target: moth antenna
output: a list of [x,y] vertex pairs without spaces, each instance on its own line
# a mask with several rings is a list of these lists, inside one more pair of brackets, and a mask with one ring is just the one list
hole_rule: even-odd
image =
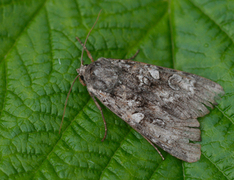
[[[92,57],[90,52],[89,54],[89,52],[86,48],[85,46],[88,38],[90,34],[97,22],[99,18],[100,14],[102,10],[100,10],[97,18],[94,24],[90,30],[86,38],[84,45],[82,43],[79,39],[78,37],[77,39],[83,47],[81,57],[81,66],[83,66],[83,55],[85,49],[87,53],[92,62],[94,62],[93,58]],[[71,92],[73,86],[78,77],[80,77],[80,75],[77,75],[73,82],[69,91],[66,99],[63,113],[62,120],[60,126],[59,133],[60,135],[62,124],[64,119],[65,113],[66,108],[68,99]]]
[[97,22],[99,18],[100,14],[102,10],[102,8],[99,12],[98,16],[94,24],[90,30],[87,36],[83,46],[81,57],[81,66],[83,66],[83,55],[85,48],[87,40],[90,34]]
[[60,135],[62,124],[64,119],[65,113],[66,108],[68,99],[71,92],[73,86],[75,82],[80,75],[77,75],[72,84],[69,91],[66,99],[63,113],[62,120],[60,126],[59,133]]
[[81,45],[86,51],[88,56],[93,63],[94,61],[91,54],[88,50],[83,44],[79,38],[77,36],[76,38]]

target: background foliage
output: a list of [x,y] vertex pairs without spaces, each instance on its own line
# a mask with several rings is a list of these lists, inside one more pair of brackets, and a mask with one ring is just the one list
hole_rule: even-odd
[[[109,0],[65,0],[0,0],[0,161],[0,179],[109,179],[219,179],[234,179],[234,119],[233,115],[234,105],[233,87],[234,63],[234,0],[228,0],[167,0],[121,0],[117,1]],[[202,153],[200,161],[193,163],[182,162],[163,151],[165,162],[148,142],[114,114],[104,107],[104,114],[107,120],[108,134],[105,141],[101,142],[104,132],[104,126],[100,113],[84,87],[77,81],[70,97],[61,135],[58,133],[62,115],[65,99],[71,84],[76,75],[76,70],[80,65],[81,47],[74,37],[79,36],[83,41],[94,22],[100,9],[104,9],[101,16],[88,41],[87,47],[95,59],[100,57],[121,58],[125,59],[130,57],[140,48],[140,52],[135,60],[148,63],[190,72],[210,79],[222,85],[226,93],[218,106],[208,115],[200,119],[202,134]],[[85,55],[85,63],[91,62]]]

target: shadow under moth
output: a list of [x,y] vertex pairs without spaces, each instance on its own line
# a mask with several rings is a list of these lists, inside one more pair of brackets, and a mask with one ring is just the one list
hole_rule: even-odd
[[[91,31],[94,27],[98,19],[96,21],[88,34],[84,44],[77,37],[77,39],[83,47],[81,58],[81,66],[77,71],[78,75],[73,82],[72,87],[76,79],[80,77],[80,82],[87,87],[88,92],[101,112],[104,121],[105,129],[105,135],[102,141],[106,138],[107,128],[104,116],[102,110],[95,97],[113,112],[127,123],[138,132],[150,143],[151,143],[161,156],[164,159],[159,150],[153,145],[155,144],[172,155],[184,161],[191,162],[197,162],[200,158],[201,152],[201,148],[200,144],[189,143],[192,141],[201,141],[201,133],[198,128],[200,125],[197,119],[209,113],[208,107],[213,109],[213,105],[217,105],[214,98],[224,94],[223,88],[218,84],[205,78],[185,72],[134,61],[131,60],[137,55],[128,60],[104,58],[102,57],[95,61],[85,46],[89,35]],[[85,49],[92,63],[88,65],[83,65],[83,55]],[[66,99],[62,122],[63,122],[67,101],[71,88]]]

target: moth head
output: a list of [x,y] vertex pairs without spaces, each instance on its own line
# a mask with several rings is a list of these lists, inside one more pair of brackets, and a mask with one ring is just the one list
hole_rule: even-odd
[[84,74],[85,76],[85,71],[88,65],[81,65],[81,67],[77,69],[76,70],[79,76],[79,80],[84,87],[85,85],[85,81]]

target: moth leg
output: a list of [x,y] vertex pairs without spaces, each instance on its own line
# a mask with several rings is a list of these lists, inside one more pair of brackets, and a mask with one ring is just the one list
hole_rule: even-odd
[[138,51],[130,58],[126,60],[133,60],[138,54],[140,50],[136,50]]
[[76,38],[78,41],[86,51],[88,56],[91,60],[93,63],[94,61],[92,57],[91,54],[83,44],[79,38],[77,36]]
[[148,138],[141,134],[149,143],[153,146],[162,158],[164,161],[164,158],[160,151],[158,149]]
[[103,113],[101,106],[99,105],[93,94],[88,91],[90,95],[94,101],[97,107],[101,112],[101,113],[103,120],[105,128],[105,134],[102,140],[101,139],[102,143],[105,139],[107,134],[107,126]]

